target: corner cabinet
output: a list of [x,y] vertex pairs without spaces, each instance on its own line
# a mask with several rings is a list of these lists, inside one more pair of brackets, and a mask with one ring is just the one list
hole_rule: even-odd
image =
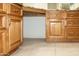
[[8,55],[14,51],[15,49],[19,47],[19,46],[22,42],[22,15],[23,17],[22,9],[22,5],[20,4],[15,3],[15,4],[1,3],[0,4],[0,55]]
[[70,11],[62,10],[48,10],[46,13],[46,38],[48,39],[45,39],[49,42],[58,42],[56,41],[61,42],[59,41],[63,42],[61,41],[68,42],[79,42],[79,10],[68,10]]

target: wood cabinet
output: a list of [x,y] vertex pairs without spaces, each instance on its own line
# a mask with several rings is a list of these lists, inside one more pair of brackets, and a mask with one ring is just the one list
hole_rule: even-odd
[[7,4],[3,3],[1,4],[0,5],[0,55],[6,55],[10,53],[15,49],[18,47],[19,47],[19,46],[22,42],[22,6],[18,4],[14,3],[16,4]]
[[[60,41],[67,41],[74,42],[74,41],[78,42],[79,40],[79,11],[77,10],[68,10],[70,11],[62,10],[50,10],[46,12],[46,19],[47,17],[46,22],[46,33],[47,37],[46,35],[47,39],[45,40],[50,41],[57,41],[55,42]],[[58,15],[59,15],[59,16],[58,17]]]
[[[65,33],[64,28],[65,30],[64,26],[65,28],[65,19],[66,15],[64,11],[59,11],[57,10],[53,11],[55,10],[50,10],[46,12],[46,19],[47,17],[46,22],[46,37],[47,37],[46,41],[50,41],[48,42],[55,41],[53,42],[57,41],[64,41],[65,39],[63,38],[65,38],[65,34],[63,33]],[[60,14],[61,14],[61,15],[60,16]],[[63,40],[63,39],[64,39],[64,40]]]

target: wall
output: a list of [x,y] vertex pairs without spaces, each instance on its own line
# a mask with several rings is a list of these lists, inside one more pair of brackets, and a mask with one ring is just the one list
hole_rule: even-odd
[[48,3],[48,9],[57,9],[57,3]]
[[71,5],[73,5],[73,3],[48,3],[48,9],[57,9],[61,10],[62,9],[69,10]]
[[43,16],[30,16],[32,17],[28,16],[25,16],[24,19],[24,29],[23,27],[24,31],[24,38],[45,38],[45,17]]

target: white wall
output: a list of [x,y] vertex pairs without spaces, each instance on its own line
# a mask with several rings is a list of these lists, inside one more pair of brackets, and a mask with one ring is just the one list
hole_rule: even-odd
[[30,17],[26,17],[25,15],[24,20],[24,29],[23,27],[24,31],[24,38],[45,38],[45,17],[41,16],[35,17],[36,16]]
[[38,8],[47,9],[47,3],[25,3],[22,5],[27,6]]

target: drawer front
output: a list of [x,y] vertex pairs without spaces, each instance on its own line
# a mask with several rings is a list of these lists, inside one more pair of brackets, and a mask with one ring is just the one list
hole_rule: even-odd
[[0,3],[0,9],[3,9],[3,3]]
[[17,5],[13,4],[9,5],[11,6],[10,11],[11,14],[14,15],[21,16],[21,7]]
[[63,12],[59,11],[47,11],[47,15],[46,13],[47,17],[46,15],[47,19],[52,19],[56,18],[59,19],[67,17],[65,16],[67,15]]
[[79,19],[67,19],[67,26],[79,26]]
[[75,37],[79,37],[79,27],[66,27],[66,35],[69,36]]
[[47,19],[57,18],[56,17],[56,12],[51,11],[47,11],[46,15]]
[[79,18],[79,12],[68,12],[67,15],[67,17],[72,18]]

